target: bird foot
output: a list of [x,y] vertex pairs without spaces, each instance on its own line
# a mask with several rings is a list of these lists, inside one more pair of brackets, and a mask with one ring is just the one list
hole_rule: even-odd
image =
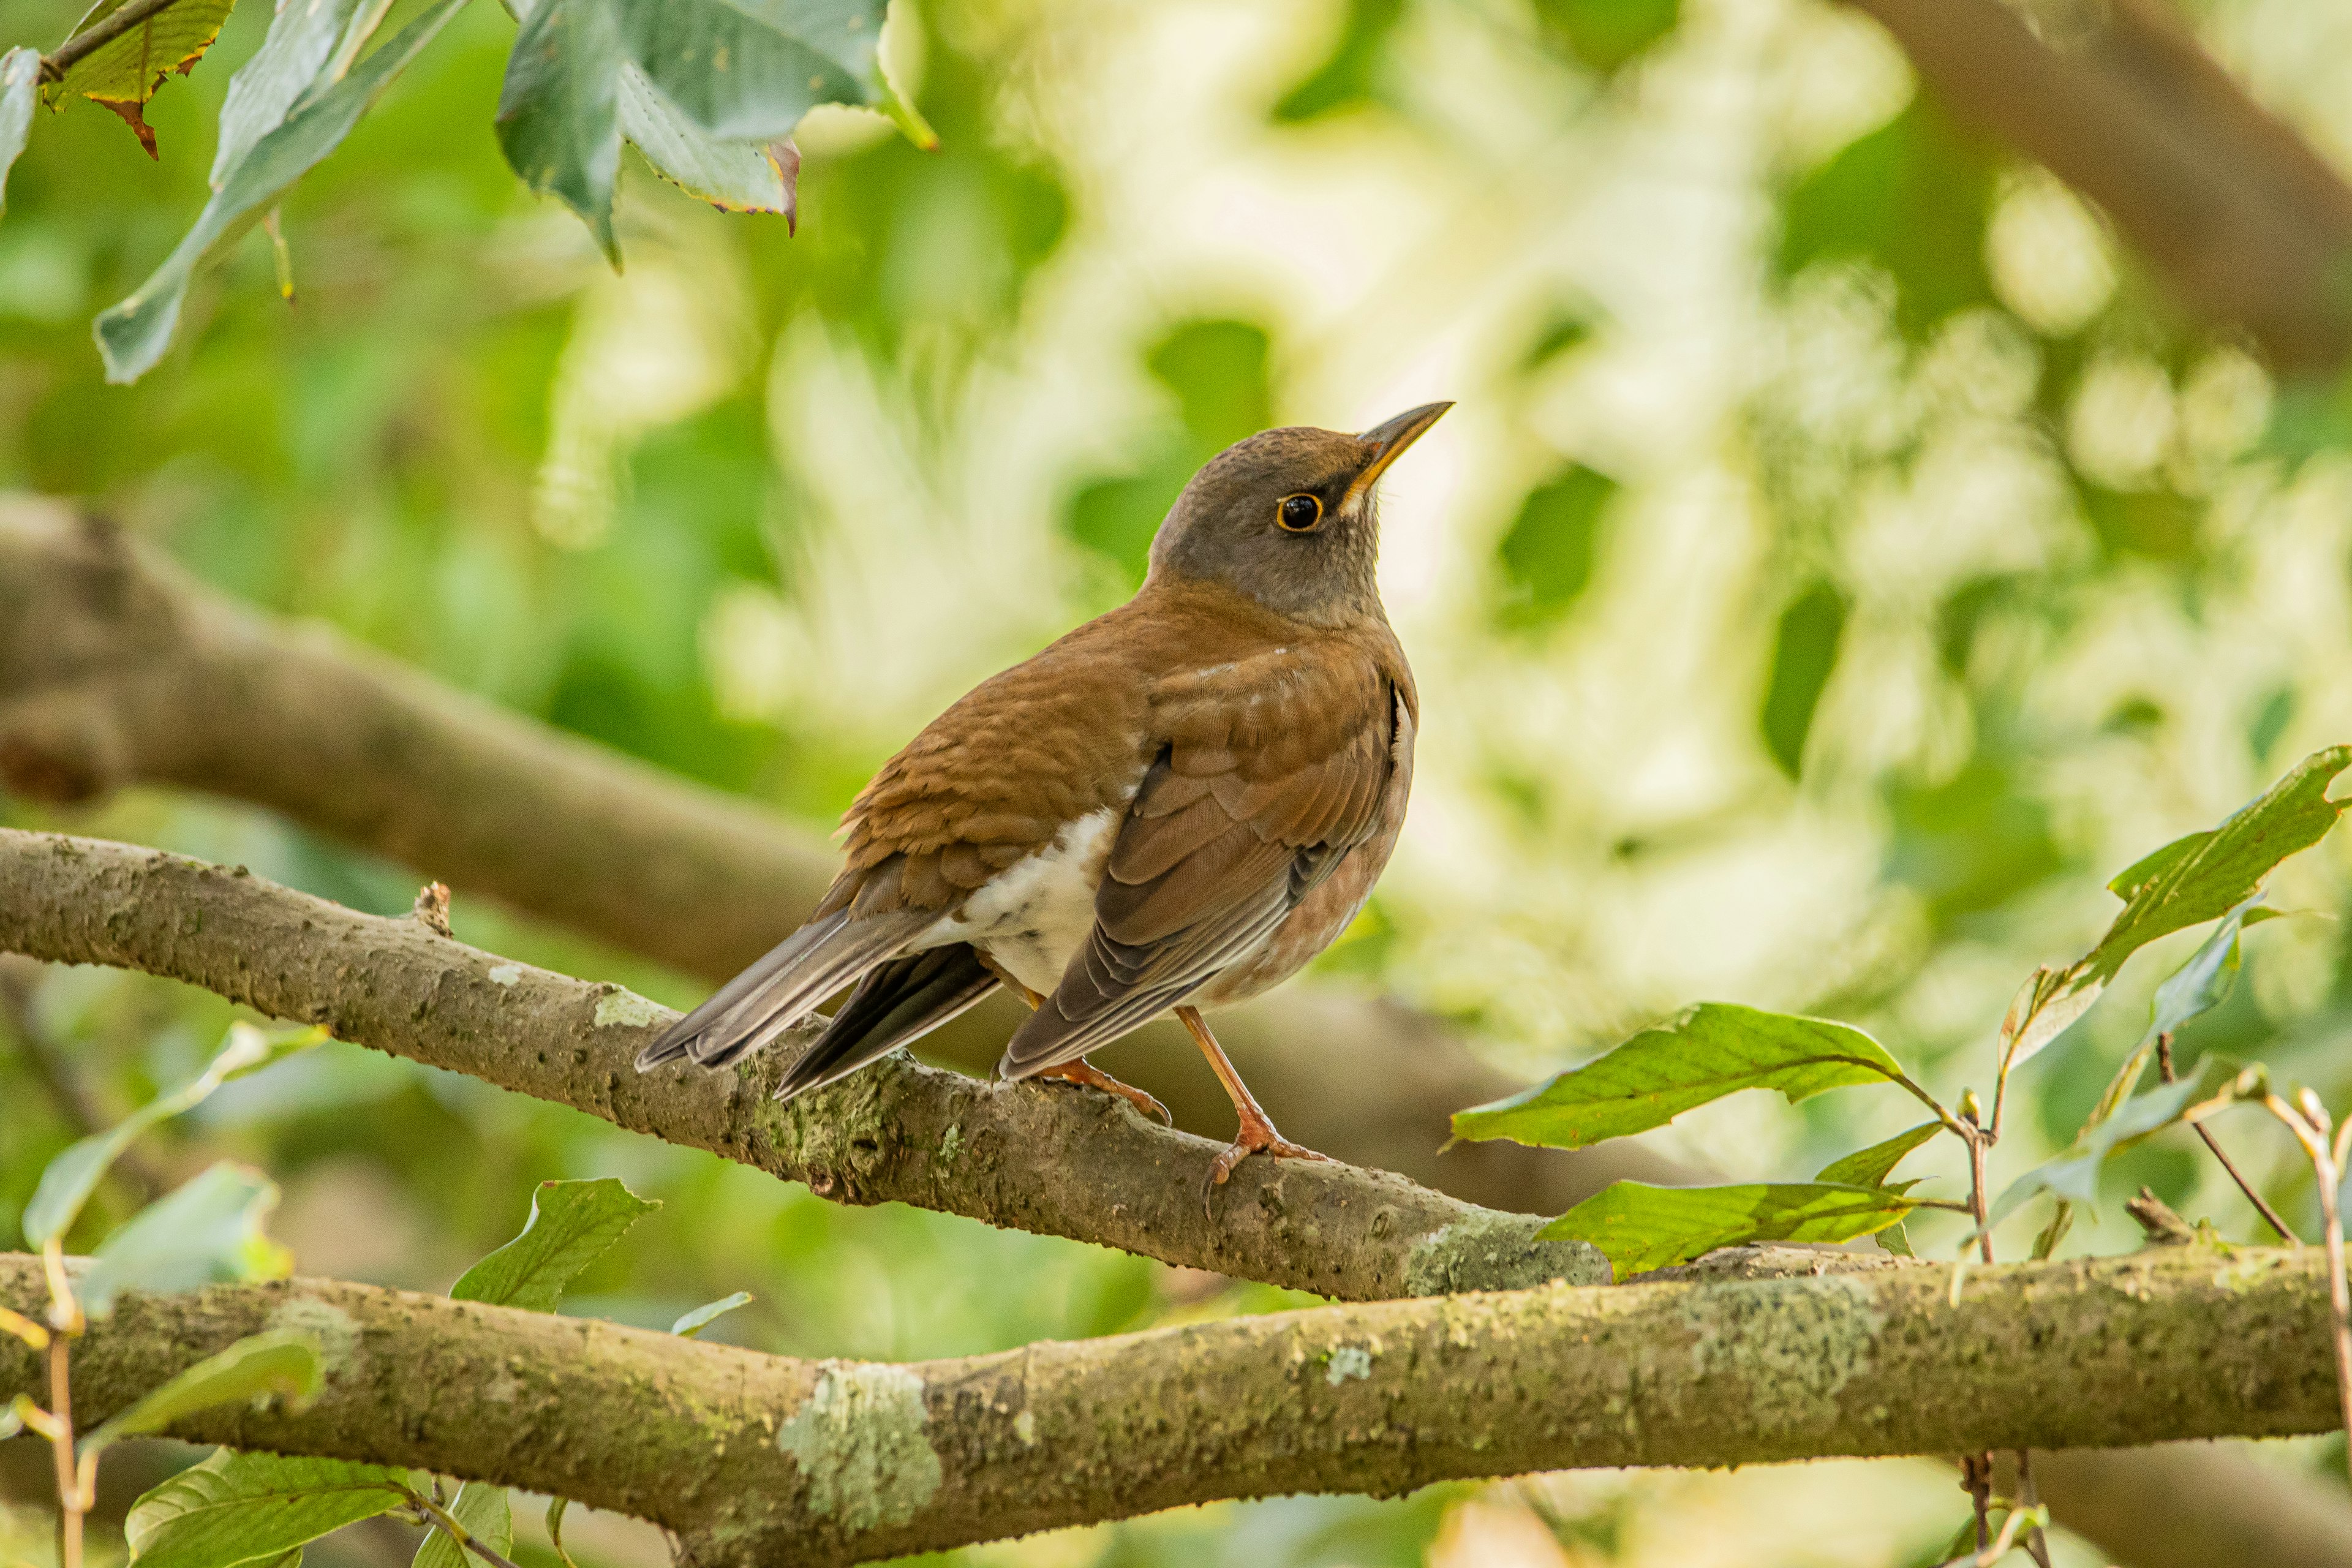
[[1096,1068],[1082,1058],[1038,1075],[1043,1078],[1059,1079],[1116,1096],[1125,1100],[1141,1114],[1157,1118],[1165,1125],[1172,1126],[1172,1117],[1164,1105],[1148,1092],[1126,1084]]
[[1244,1114],[1237,1138],[1212,1163],[1209,1178],[1203,1188],[1204,1206],[1217,1187],[1226,1184],[1234,1170],[1251,1154],[1262,1152],[1275,1159],[1293,1159],[1328,1162],[1330,1157],[1284,1138],[1265,1116]]

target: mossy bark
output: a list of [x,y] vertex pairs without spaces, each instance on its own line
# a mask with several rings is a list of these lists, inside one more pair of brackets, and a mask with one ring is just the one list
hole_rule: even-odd
[[[2336,1422],[2325,1284],[2317,1254],[2181,1247],[2116,1258],[1972,1269],[1955,1306],[1948,1269],[1923,1265],[1847,1274],[1517,1291],[1325,1308],[904,1366],[803,1362],[587,1321],[311,1279],[128,1300],[76,1352],[76,1408],[98,1418],[241,1333],[294,1326],[318,1334],[331,1362],[324,1394],[303,1412],[222,1410],[175,1429],[199,1440],[405,1465],[530,1488],[642,1516],[679,1532],[700,1568],[853,1562],[1216,1500],[1304,1491],[1402,1492],[1436,1480],[1598,1465],[1722,1466],[1796,1458],[2121,1445],[2178,1438],[2322,1432]],[[25,1310],[40,1299],[37,1260],[0,1255],[0,1301]],[[0,1347],[0,1398],[39,1389],[34,1357]]]
[[600,1115],[617,1125],[751,1164],[845,1203],[901,1201],[1011,1227],[1105,1244],[1177,1263],[1350,1300],[1607,1278],[1598,1253],[1580,1243],[1536,1241],[1542,1218],[1479,1209],[1392,1175],[1335,1163],[1249,1161],[1203,1205],[1214,1142],[1155,1126],[1110,1096],[1063,1084],[993,1084],[895,1058],[784,1106],[769,1098],[782,1048],[719,1075],[682,1067],[640,1076],[633,1057],[675,1015],[624,990],[512,963],[443,936],[418,919],[366,916],[232,868],[108,841],[0,830],[0,948],[55,962],[110,963],[186,981],[280,1018],[328,1025],[339,1037]]

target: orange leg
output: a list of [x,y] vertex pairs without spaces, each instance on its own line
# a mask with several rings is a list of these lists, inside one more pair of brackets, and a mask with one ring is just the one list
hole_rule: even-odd
[[[1144,1090],[1129,1086],[1097,1068],[1082,1058],[1043,1071],[1035,1076],[1059,1079],[1109,1093],[1126,1100],[1140,1114],[1158,1118],[1163,1124],[1172,1126],[1172,1117],[1164,1105]],[[1011,975],[984,952],[980,954],[982,963],[996,974],[1000,982],[1027,1001],[1033,1011],[1042,1005],[1045,998]]]
[[1234,1105],[1240,1125],[1236,1140],[1213,1163],[1210,1186],[1223,1184],[1239,1163],[1253,1152],[1262,1152],[1276,1159],[1326,1160],[1329,1157],[1283,1139],[1236,1072],[1196,1007],[1182,1005],[1173,1010],[1199,1046]]

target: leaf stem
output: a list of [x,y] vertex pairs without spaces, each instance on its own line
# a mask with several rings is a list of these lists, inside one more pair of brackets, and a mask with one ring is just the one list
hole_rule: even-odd
[[478,1556],[492,1568],[519,1568],[514,1562],[472,1534],[440,1504],[420,1493],[410,1492],[412,1504],[435,1526],[442,1530],[459,1547]]
[[[2252,1205],[2279,1237],[2298,1248],[2303,1245],[2296,1235],[2222,1150],[2211,1131],[2200,1121],[2192,1124],[2199,1137]],[[2158,1035],[2158,1058],[2161,1081],[2168,1084],[2177,1081],[2171,1049],[2171,1033],[2166,1032]]]
[[173,5],[178,0],[130,0],[123,5],[62,42],[55,51],[43,57],[40,68],[43,81],[58,82],[74,64]]
[[[2348,1142],[2340,1135],[2331,1146],[2330,1133],[2336,1131],[2323,1105],[2308,1089],[2300,1094],[2300,1109],[2274,1092],[2264,1094],[2263,1104],[2298,1139],[2315,1168],[2322,1213],[2340,1414],[2347,1432],[2352,1434],[2352,1287],[2347,1287],[2340,1212],[2340,1190],[2344,1173],[2339,1153]],[[2352,1448],[2347,1448],[2347,1476],[2352,1476]]]

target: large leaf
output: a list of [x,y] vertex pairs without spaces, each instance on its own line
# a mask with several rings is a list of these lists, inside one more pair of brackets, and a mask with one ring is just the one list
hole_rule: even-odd
[[300,1402],[315,1395],[320,1384],[321,1369],[317,1348],[309,1336],[287,1331],[273,1331],[244,1338],[189,1368],[108,1420],[86,1436],[80,1446],[84,1453],[95,1452],[123,1437],[163,1431],[181,1417],[220,1405],[272,1397]]
[[218,142],[209,177],[210,185],[217,192],[258,141],[283,122],[297,101],[314,85],[334,54],[358,0],[280,0],[261,47],[233,77],[220,116]]
[[728,211],[776,213],[794,223],[800,154],[789,138],[769,142],[721,140],[701,130],[669,102],[634,63],[624,62],[618,77],[618,121],[623,137],[636,146],[656,171],[690,195]]
[[1943,1129],[1941,1121],[1929,1121],[1864,1150],[1833,1162],[1820,1172],[1815,1180],[1829,1184],[1872,1187],[1884,1185],[1895,1164]]
[[284,1277],[290,1269],[290,1256],[263,1233],[262,1223],[278,1200],[278,1188],[257,1171],[223,1161],[134,1216],[100,1245],[90,1267],[75,1283],[84,1309],[94,1318],[108,1315],[117,1294],[125,1289],[165,1292],[195,1289],[211,1283]]
[[173,73],[186,74],[209,47],[232,10],[235,0],[177,0],[75,61],[54,89],[56,96],[84,96],[113,110],[125,121],[152,158],[158,155],[154,133],[143,121],[142,108]]
[[1616,1279],[1696,1258],[1719,1247],[1769,1240],[1836,1243],[1886,1229],[1921,1204],[1890,1189],[1827,1184],[1763,1184],[1703,1187],[1661,1187],[1621,1180],[1575,1207],[1538,1233],[1542,1238],[1586,1240],[1608,1257]]
[[523,17],[502,87],[497,119],[499,140],[512,167],[535,190],[555,195],[583,218],[607,254],[618,259],[611,207],[624,131],[667,177],[721,205],[788,211],[790,180],[778,158],[764,174],[752,160],[768,161],[810,108],[824,102],[882,107],[919,142],[929,132],[887,86],[875,54],[887,0],[538,0]]
[[2095,1204],[2099,1173],[2106,1159],[2173,1125],[2194,1123],[2231,1105],[2260,1097],[2265,1087],[2263,1071],[2210,1055],[2201,1061],[2196,1074],[2125,1101],[2110,1117],[2091,1124],[2064,1153],[2019,1177],[1992,1205],[1987,1224],[1998,1223],[2036,1195],[2046,1193],[2066,1203]]
[[[513,1550],[510,1499],[505,1488],[468,1481],[461,1486],[447,1510],[467,1534],[503,1556],[510,1557]],[[443,1530],[437,1527],[430,1531],[412,1559],[411,1568],[483,1568],[483,1563],[465,1551]]]
[[5,214],[7,174],[26,144],[33,111],[38,100],[41,57],[37,49],[19,47],[0,57],[0,214]]
[[1508,1099],[1456,1113],[1452,1121],[1455,1137],[1475,1140],[1504,1138],[1538,1146],[1574,1148],[1663,1125],[1683,1111],[1744,1089],[1778,1089],[1793,1103],[1831,1089],[1902,1079],[1900,1067],[1868,1036],[1842,1023],[1761,1011],[1742,1005],[1709,1003],[1694,1006],[1666,1025],[1644,1030],[1598,1059]]
[[606,1250],[638,1218],[661,1205],[634,1195],[617,1178],[603,1178],[591,1181],[549,1181],[538,1187],[526,1227],[511,1241],[475,1264],[451,1289],[452,1298],[552,1312],[569,1282]]
[[467,0],[439,0],[332,86],[299,100],[284,122],[260,138],[224,181],[177,247],[136,291],[96,319],[95,333],[110,383],[133,382],[159,360],[172,341],[189,282],[196,270],[249,228],[302,175],[330,154],[401,72],[463,6]]
[[231,1027],[221,1049],[198,1077],[146,1104],[112,1128],[77,1142],[50,1160],[25,1211],[22,1225],[28,1246],[36,1251],[66,1233],[110,1165],[143,1131],[201,1103],[225,1083],[327,1039],[326,1030],[265,1031],[241,1022]]
[[2082,959],[2064,968],[2046,967],[2037,973],[2013,1003],[2002,1028],[2003,1071],[2011,1070],[2042,1050],[2090,1006],[2135,951],[2161,936],[2219,918],[2259,893],[2271,872],[2288,857],[2318,842],[2335,824],[2343,807],[2326,797],[2329,784],[2352,763],[2352,746],[2337,746],[2315,753],[2219,827],[2175,840],[2125,869],[2109,885],[2126,903],[2096,946]]
[[233,1568],[241,1563],[275,1561],[335,1529],[388,1511],[406,1500],[406,1476],[401,1470],[337,1460],[220,1450],[143,1495],[133,1507],[124,1525],[132,1562],[143,1568]]

